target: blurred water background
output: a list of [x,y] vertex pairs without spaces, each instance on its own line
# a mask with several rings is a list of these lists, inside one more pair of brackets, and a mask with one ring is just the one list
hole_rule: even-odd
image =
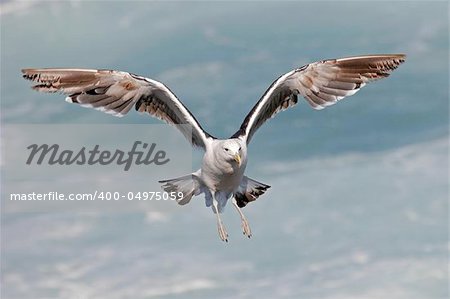
[[[214,216],[199,196],[181,208],[174,203],[156,204],[154,210],[129,213],[71,213],[5,213],[1,214],[2,298],[218,298],[427,299],[448,298],[448,223],[449,27],[447,2],[340,2],[208,2],[1,1],[1,124],[125,124],[160,123],[153,119],[133,112],[121,119],[64,103],[62,96],[34,93],[20,75],[20,69],[26,67],[69,67],[125,70],[165,82],[182,100],[209,133],[218,137],[227,137],[234,133],[247,113],[274,79],[293,68],[322,59],[373,53],[406,53],[409,59],[391,77],[366,87],[356,95],[320,112],[314,111],[304,102],[276,117],[258,131],[250,147],[249,176],[273,186],[267,194],[244,209],[254,234],[250,241],[242,236],[238,215],[229,205],[223,218],[231,238],[227,245],[218,240]],[[200,155],[195,153],[196,167]]]

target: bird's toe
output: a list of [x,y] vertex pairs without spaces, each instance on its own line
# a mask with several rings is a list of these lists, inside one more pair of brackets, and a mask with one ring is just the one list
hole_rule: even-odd
[[219,225],[218,228],[218,232],[219,236],[222,241],[228,242],[228,234],[224,227],[221,225]]
[[249,238],[251,238],[252,235],[250,227],[247,221],[243,220],[245,221],[242,221],[242,224],[243,234]]

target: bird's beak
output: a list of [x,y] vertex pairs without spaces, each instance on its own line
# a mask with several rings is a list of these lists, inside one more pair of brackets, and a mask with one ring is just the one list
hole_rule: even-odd
[[239,154],[235,154],[233,158],[234,158],[234,159],[238,164],[239,167],[241,164],[241,158]]

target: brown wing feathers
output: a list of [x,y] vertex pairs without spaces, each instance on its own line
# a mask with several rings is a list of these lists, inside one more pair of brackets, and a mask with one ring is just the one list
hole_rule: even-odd
[[[43,92],[61,92],[68,95],[66,99],[67,101],[103,111],[118,116],[124,116],[134,106],[137,111],[147,113],[170,124],[175,125],[192,144],[196,146],[204,147],[207,139],[213,137],[205,132],[191,113],[165,85],[157,81],[125,72],[109,70],[69,69],[23,69],[23,78],[36,82],[32,89]],[[185,127],[180,125],[192,125],[192,131]]]
[[258,102],[246,117],[240,128],[232,137],[245,137],[248,143],[256,130],[267,120],[275,116],[278,112],[293,106],[297,103],[297,95],[301,94],[314,109],[321,109],[334,104],[345,97],[353,95],[368,82],[387,77],[391,71],[395,70],[399,65],[405,61],[405,55],[400,54],[373,55],[353,57],[338,59],[325,60],[309,64],[285,74],[274,81]]
[[[65,69],[60,70],[58,69],[22,69],[23,78],[39,83],[31,87],[35,90],[45,92],[55,92],[65,90],[69,93],[73,90],[80,90],[89,86],[98,78],[96,76],[97,70],[87,70]],[[109,72],[107,71],[97,71],[100,72]]]
[[[170,124],[191,124],[194,129],[191,142],[195,145],[203,146],[206,139],[212,137],[202,129],[195,118],[167,87],[159,82],[128,73],[108,70],[62,69],[23,69],[23,78],[36,82],[32,89],[44,92],[55,92],[60,91],[68,95],[67,100],[80,105],[97,109],[119,116],[123,116],[134,106],[139,112],[146,112]],[[280,111],[290,108],[296,104],[298,95],[302,95],[313,108],[322,109],[335,103],[345,97],[352,95],[369,82],[386,77],[401,64],[405,61],[405,54],[389,54],[387,55],[372,55],[326,60],[309,64],[285,74],[275,80],[246,117],[239,130],[232,137],[245,137],[249,141],[256,130],[268,119],[274,116]],[[188,134],[182,130],[186,138]]]

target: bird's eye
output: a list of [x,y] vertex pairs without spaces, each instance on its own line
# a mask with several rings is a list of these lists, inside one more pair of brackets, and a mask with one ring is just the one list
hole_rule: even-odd
[[241,151],[241,147],[239,147],[239,151]]
[[225,148],[224,147],[225,151],[229,151],[229,149],[227,148]]

